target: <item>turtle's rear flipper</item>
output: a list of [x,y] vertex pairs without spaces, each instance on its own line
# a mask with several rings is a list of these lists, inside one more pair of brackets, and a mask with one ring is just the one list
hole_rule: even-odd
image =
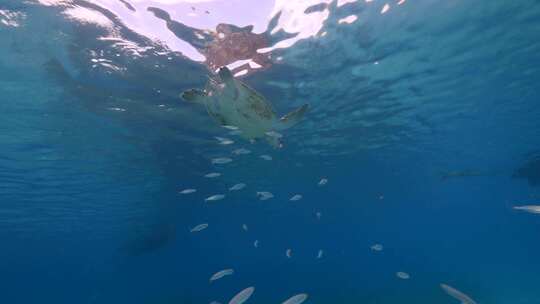
[[199,103],[203,103],[203,98],[207,97],[206,96],[206,94],[203,90],[195,89],[191,89],[184,91],[181,95],[182,99],[189,102]]
[[287,129],[293,126],[299,122],[307,111],[309,107],[309,105],[308,104],[304,104],[299,108],[287,114],[281,118],[280,117],[278,129]]

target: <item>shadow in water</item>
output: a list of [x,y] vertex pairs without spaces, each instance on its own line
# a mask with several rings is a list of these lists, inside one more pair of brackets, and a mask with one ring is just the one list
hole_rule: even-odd
[[540,154],[535,153],[531,155],[529,160],[528,160],[520,167],[515,170],[513,176],[514,178],[525,179],[528,181],[529,185],[535,187],[540,186]]

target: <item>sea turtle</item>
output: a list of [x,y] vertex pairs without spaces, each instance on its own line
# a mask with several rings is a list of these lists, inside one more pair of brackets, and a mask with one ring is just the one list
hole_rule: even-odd
[[253,141],[260,138],[265,138],[273,147],[278,148],[282,147],[281,136],[278,132],[289,128],[298,123],[308,109],[308,103],[278,119],[271,105],[264,97],[242,82],[234,78],[230,70],[226,67],[221,67],[218,72],[219,79],[210,79],[204,90],[196,89],[191,89],[184,92],[181,95],[184,100],[201,104],[205,106],[209,115],[215,119],[220,125],[227,126],[233,126],[239,129],[239,135],[249,140]]

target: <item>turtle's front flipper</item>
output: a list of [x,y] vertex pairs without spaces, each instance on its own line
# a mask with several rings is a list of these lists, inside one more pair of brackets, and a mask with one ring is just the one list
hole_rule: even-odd
[[185,101],[203,104],[204,102],[204,98],[206,97],[206,93],[202,90],[196,89],[191,89],[184,91],[181,95],[182,99],[186,100]]
[[299,108],[287,114],[281,118],[280,118],[279,122],[276,127],[280,130],[288,129],[296,124],[302,119],[304,115],[307,111],[309,107],[309,105],[308,104],[304,104]]
[[219,69],[218,74],[220,78],[223,83],[228,83],[234,80],[234,77],[229,69],[225,66],[224,66]]

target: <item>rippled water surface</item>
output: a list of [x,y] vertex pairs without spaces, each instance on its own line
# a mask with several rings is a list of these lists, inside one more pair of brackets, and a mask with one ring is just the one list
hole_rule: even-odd
[[[0,265],[1,303],[227,303],[238,293],[248,303],[280,303],[307,298],[304,303],[462,303],[540,304],[540,215],[528,206],[540,206],[540,6],[537,1],[341,0],[0,0]],[[310,109],[296,126],[270,135],[284,145],[277,150],[262,139],[252,142],[241,137],[234,127],[222,128],[201,105],[183,100],[179,94],[191,88],[203,89],[223,66],[270,101],[278,118],[308,103]]]

